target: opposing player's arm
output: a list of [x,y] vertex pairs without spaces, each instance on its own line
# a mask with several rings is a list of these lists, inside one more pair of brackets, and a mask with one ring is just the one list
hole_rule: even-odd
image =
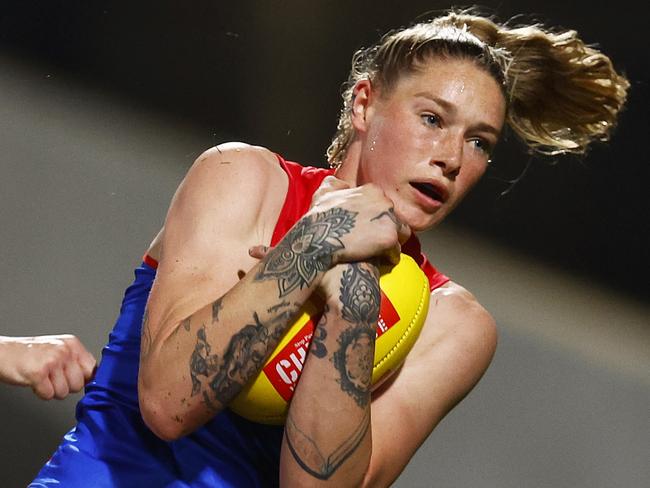
[[399,372],[376,392],[372,404],[372,455],[364,486],[378,487],[388,486],[397,478],[416,451],[446,414],[467,395],[487,369],[495,351],[497,339],[496,325],[490,315],[468,291],[458,285],[450,283],[433,291],[426,323],[419,338]]
[[87,382],[91,380],[94,373],[96,362],[93,356],[84,346],[77,337],[67,334],[60,335],[47,335],[27,337],[12,337],[0,336],[0,381],[8,384],[31,387],[36,395],[45,400],[65,398],[68,394],[80,391]]

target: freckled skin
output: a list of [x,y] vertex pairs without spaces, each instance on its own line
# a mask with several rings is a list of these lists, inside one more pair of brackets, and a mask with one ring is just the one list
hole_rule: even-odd
[[[505,121],[505,101],[497,82],[488,74],[469,61],[449,59],[441,60],[433,59],[419,72],[401,78],[388,94],[381,94],[376,87],[365,111],[365,117],[355,128],[359,134],[358,164],[342,168],[336,175],[345,179],[355,176],[358,184],[372,182],[380,186],[394,203],[396,215],[416,231],[424,230],[442,221],[458,204],[483,175],[487,167],[489,155],[476,149],[474,137],[486,138],[491,145],[496,144],[499,135],[474,130],[478,123],[487,124],[500,131]],[[449,198],[435,213],[424,209],[413,199],[413,189],[408,182],[432,178],[443,182],[449,191]],[[453,106],[453,112],[426,98],[416,96],[425,92],[436,98],[443,99]],[[428,125],[423,120],[424,114],[433,114],[443,119],[440,127]]]

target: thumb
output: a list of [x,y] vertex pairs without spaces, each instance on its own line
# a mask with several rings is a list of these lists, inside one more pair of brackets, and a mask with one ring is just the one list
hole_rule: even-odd
[[258,245],[250,247],[248,251],[250,256],[257,259],[263,259],[273,248],[263,245]]

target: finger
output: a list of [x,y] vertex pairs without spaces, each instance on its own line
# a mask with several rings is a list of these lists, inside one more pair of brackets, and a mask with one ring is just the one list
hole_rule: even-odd
[[262,245],[257,245],[249,248],[249,255],[254,258],[258,259],[262,259],[270,252],[272,248]]
[[69,393],[69,386],[66,378],[62,369],[60,368],[54,368],[50,373],[49,377],[51,382],[54,388],[54,398],[61,399],[65,398]]
[[70,392],[75,393],[81,390],[85,383],[84,379],[84,375],[80,366],[76,361],[72,361],[65,366],[64,371],[65,378]]
[[350,188],[350,184],[345,181],[334,176],[330,175],[325,177],[321,183],[320,188],[325,188],[331,191]]
[[412,232],[409,226],[400,219],[391,207],[390,212],[391,221],[392,219],[395,224],[398,235],[398,242],[403,245],[411,236]]
[[87,382],[91,380],[96,369],[96,361],[93,355],[87,350],[83,344],[77,337],[71,336],[71,339],[66,341],[69,352],[69,357],[75,360],[75,363],[81,372],[82,378]]
[[401,256],[401,245],[397,244],[391,248],[387,251],[386,256],[388,260],[392,265],[396,265],[399,263]]
[[324,178],[319,187],[314,193],[312,197],[312,202],[314,202],[325,194],[335,191],[346,189],[349,189],[351,186],[346,182],[331,175]]
[[47,376],[40,381],[32,386],[32,390],[37,396],[43,400],[51,400],[54,396],[54,387],[48,376]]
[[411,228],[406,224],[398,220],[397,230],[398,234],[398,240],[400,244],[404,244],[407,240],[408,241],[412,234]]
[[80,366],[84,379],[86,383],[92,380],[94,376],[96,369],[97,365],[96,360],[93,355],[84,348],[83,352],[79,356],[78,362]]

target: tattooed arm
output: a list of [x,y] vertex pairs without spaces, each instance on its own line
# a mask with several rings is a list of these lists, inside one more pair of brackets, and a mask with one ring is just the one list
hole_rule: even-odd
[[321,286],[331,282],[330,275],[337,273],[340,280],[339,295],[329,295],[328,307],[316,328],[311,348],[289,410],[282,449],[281,466],[281,484],[286,486],[387,487],[392,484],[437,424],[475,385],[488,366],[496,345],[496,332],[493,320],[470,293],[458,285],[450,283],[434,292],[425,327],[400,371],[373,393],[371,404],[369,388],[374,348],[374,328],[367,326],[368,318],[376,314],[378,303],[376,283],[367,264],[337,266],[327,274]]
[[316,328],[310,352],[308,356],[288,414],[282,448],[280,473],[281,485],[302,486],[316,486],[322,483],[337,487],[359,486],[365,476],[371,458],[372,442],[370,427],[370,391],[375,339],[375,326],[379,311],[380,297],[377,269],[366,262],[337,266],[328,273],[325,279],[333,288],[333,293],[326,292],[326,309]]
[[[201,426],[230,402],[248,380],[256,374],[299,308],[315,290],[325,272],[338,261],[381,254],[397,244],[398,226],[388,218],[371,219],[390,208],[390,202],[376,188],[368,187],[321,193],[310,210],[257,266],[247,253],[249,247],[260,242],[269,242],[286,192],[286,175],[279,167],[273,154],[260,148],[232,147],[213,150],[195,163],[172,201],[162,236],[162,256],[147,308],[143,331],[138,389],[143,418],[153,431],[165,439],[177,438]],[[249,270],[241,280],[242,270]]]

